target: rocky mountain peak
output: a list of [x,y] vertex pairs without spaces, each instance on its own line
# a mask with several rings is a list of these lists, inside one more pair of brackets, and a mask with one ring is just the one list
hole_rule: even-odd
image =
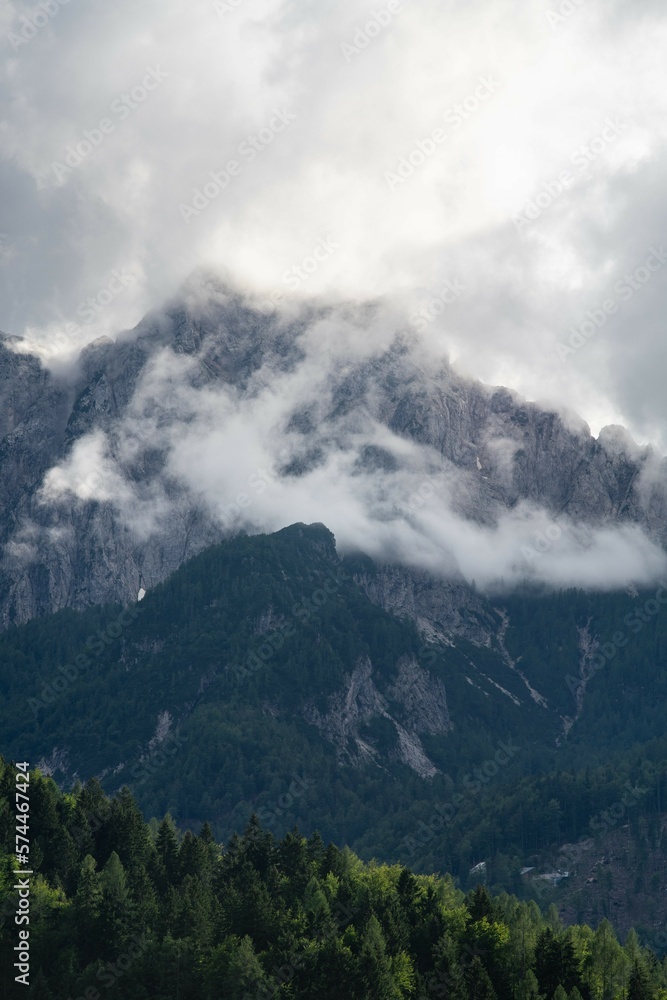
[[[463,583],[478,575],[475,552],[485,536],[498,538],[498,579],[540,572],[550,560],[528,564],[521,553],[547,527],[582,551],[598,543],[595,532],[637,531],[639,568],[656,563],[667,538],[667,466],[647,448],[639,448],[622,428],[607,427],[596,441],[584,425],[522,399],[509,388],[487,386],[461,376],[451,365],[402,331],[385,327],[379,308],[306,306],[298,316],[263,312],[227,285],[199,283],[116,338],[97,339],[81,352],[74,385],[30,355],[17,353],[15,339],[0,342],[0,540],[0,621],[4,626],[64,607],[135,598],[138,590],[158,583],[191,555],[234,530],[273,530],[294,520],[325,521],[345,548],[368,549],[376,560]],[[542,578],[557,578],[558,565]]]

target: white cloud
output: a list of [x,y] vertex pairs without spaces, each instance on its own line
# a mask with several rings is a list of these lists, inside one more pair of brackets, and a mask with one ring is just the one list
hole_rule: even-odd
[[[376,558],[425,568],[437,576],[460,575],[490,589],[527,580],[556,587],[573,586],[606,589],[653,582],[667,570],[666,554],[639,527],[576,523],[523,500],[508,509],[497,493],[503,483],[512,492],[513,467],[521,436],[510,437],[499,416],[489,422],[476,446],[464,439],[477,426],[463,413],[460,431],[456,424],[457,391],[466,394],[460,382],[441,409],[435,403],[421,419],[433,445],[424,444],[387,426],[397,403],[377,388],[383,369],[403,388],[416,376],[421,392],[439,394],[446,385],[433,376],[433,355],[427,347],[413,348],[409,359],[378,362],[393,328],[394,315],[378,309],[365,323],[359,315],[316,321],[297,338],[292,363],[270,353],[245,384],[203,383],[197,359],[160,348],[145,369],[126,414],[105,433],[97,429],[78,441],[66,461],[48,473],[43,491],[44,501],[59,502],[71,495],[113,505],[118,520],[144,538],[168,529],[169,519],[189,505],[206,510],[221,531],[276,530],[292,522],[324,522],[334,532],[342,550],[361,549]],[[638,448],[620,428],[607,428],[601,439],[610,457],[639,456]],[[443,457],[451,441],[435,444],[449,420],[455,422],[447,435],[456,447],[471,447],[474,461],[467,470]],[[664,492],[664,475],[655,460],[648,461],[643,475],[642,495],[648,500],[653,484]],[[135,475],[146,453],[159,453],[163,460],[157,473]],[[229,344],[239,347],[233,332]]]
[[[454,515],[457,479],[450,500],[435,498],[418,518],[397,523],[391,508],[408,496],[433,461],[373,424],[336,428],[346,447],[325,449],[321,464],[299,479],[278,477],[281,449],[294,450],[297,438],[284,430],[288,410],[301,398],[327,399],[329,366],[359,362],[451,281],[465,289],[433,314],[425,331],[432,353],[455,358],[461,371],[582,415],[594,429],[624,422],[638,439],[667,447],[665,272],[660,270],[628,299],[614,291],[667,238],[667,71],[664,58],[667,15],[662,5],[588,0],[557,26],[546,15],[553,5],[521,1],[407,4],[353,59],[340,51],[377,10],[377,4],[294,3],[290,0],[243,0],[225,12],[211,0],[101,3],[71,0],[19,46],[10,36],[37,7],[7,3],[0,14],[0,93],[8,102],[0,133],[1,235],[0,328],[21,336],[55,365],[101,334],[116,336],[165,300],[196,265],[209,264],[259,301],[280,292],[296,304],[311,295],[362,302],[382,295],[394,304],[359,335],[359,327],[325,318],[307,331],[308,360],[293,373],[258,373],[252,402],[208,389],[190,393],[182,361],[163,353],[146,377],[133,417],[117,435],[86,437],[45,481],[45,495],[111,501],[138,530],[149,533],[170,508],[163,492],[141,497],[122,471],[149,444],[167,450],[170,471],[224,520],[250,481],[266,484],[243,515],[264,528],[296,520],[326,520],[344,541],[428,562],[430,551],[474,577],[516,574],[515,559],[540,512],[514,512],[492,529],[473,528]],[[654,573],[656,555],[647,543],[627,533],[580,535],[563,530],[563,538],[531,568],[545,581],[587,580],[588,567],[627,564],[629,574]],[[400,472],[360,476],[354,462],[361,447],[380,442],[400,456]],[[614,314],[570,356],[556,350],[611,296],[618,300]],[[284,276],[311,254],[319,239],[337,246],[295,290]],[[180,210],[223,169],[230,180],[187,225]],[[513,445],[496,436],[487,445],[497,471],[511,467]],[[512,219],[535,200],[540,212],[519,232]],[[149,72],[160,73],[159,87],[141,92]],[[179,419],[162,420],[163,392]],[[54,169],[74,146],[71,170]],[[401,183],[387,184],[386,173],[399,171]]]
[[[0,328],[49,342],[73,322],[80,342],[127,327],[170,294],[195,263],[212,263],[261,296],[286,287],[282,276],[328,234],[341,246],[294,295],[329,292],[360,298],[389,293],[405,297],[409,307],[448,278],[458,277],[468,289],[433,325],[430,336],[485,381],[509,383],[530,397],[549,396],[578,409],[595,428],[613,420],[664,440],[665,398],[657,373],[664,367],[664,282],[656,280],[614,317],[597,341],[566,364],[554,359],[555,344],[605,296],[610,280],[636,264],[648,247],[666,235],[667,208],[664,190],[667,86],[664,59],[667,15],[659,4],[626,5],[589,0],[556,27],[549,25],[547,4],[496,2],[409,4],[348,64],[340,49],[372,15],[377,5],[294,4],[289,0],[244,0],[223,14],[211,0],[87,3],[71,0],[18,49],[6,33],[34,8],[16,3],[3,7],[4,70],[0,82],[9,106],[0,134],[0,181],[5,193],[1,226],[12,254],[3,258]],[[188,226],[178,208],[232,159],[241,165],[228,187]],[[521,236],[511,218],[566,169],[574,182]],[[383,177],[439,126],[447,140],[392,193]],[[98,313],[90,327],[76,316],[82,302],[98,295],[118,268],[129,269],[138,279]],[[51,166],[69,145],[86,140],[106,116],[114,130],[59,182]],[[260,148],[252,160],[238,151],[246,138],[269,124],[276,108],[297,115],[293,123]],[[608,117],[628,125],[581,167],[580,148],[601,135]],[[154,66],[167,76],[145,100],[132,100],[131,93]],[[498,81],[497,90],[473,108],[480,77]]]

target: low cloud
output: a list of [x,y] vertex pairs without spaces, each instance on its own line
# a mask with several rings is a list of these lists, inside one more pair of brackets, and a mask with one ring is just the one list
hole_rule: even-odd
[[[571,519],[525,499],[508,506],[497,490],[510,489],[520,438],[509,436],[498,415],[492,415],[477,446],[464,440],[465,430],[452,427],[440,445],[437,435],[438,414],[429,397],[455,383],[452,398],[467,391],[466,382],[426,345],[394,337],[396,314],[374,305],[363,315],[355,308],[314,318],[277,353],[267,347],[263,362],[247,377],[201,382],[208,342],[191,357],[176,353],[168,346],[159,347],[145,368],[125,414],[104,430],[97,428],[77,441],[66,461],[48,471],[41,494],[44,503],[99,501],[111,505],[119,522],[143,538],[164,530],[172,513],[189,505],[206,511],[221,533],[273,531],[295,522],[324,522],[335,534],[341,551],[362,550],[375,558],[424,568],[436,576],[461,576],[488,590],[529,582],[548,586],[611,589],[654,582],[667,570],[664,551],[640,526]],[[610,458],[639,459],[643,453],[622,429],[609,427],[602,438]],[[397,392],[413,392],[406,399],[413,431],[391,429],[398,410],[389,388],[393,377]],[[653,460],[644,464],[644,494],[664,487],[660,463]],[[190,308],[203,307],[202,289],[190,291]],[[446,456],[450,447],[465,448],[465,462]],[[148,472],[147,455],[160,457],[155,472]],[[213,339],[221,351],[226,334],[221,330]]]

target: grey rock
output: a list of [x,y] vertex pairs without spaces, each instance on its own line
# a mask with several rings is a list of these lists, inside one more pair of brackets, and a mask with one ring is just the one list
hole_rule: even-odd
[[[0,339],[0,629],[64,607],[84,608],[94,603],[135,600],[139,589],[156,585],[196,552],[224,537],[227,527],[213,516],[195,489],[167,475],[165,446],[140,440],[130,455],[119,429],[142,425],[169,429],[194,418],[168,384],[162,395],[137,395],[151,365],[166,352],[180,366],[178,381],[193,393],[213,388],[252,399],[279,374],[296,371],[307,353],[304,336],[316,320],[350,316],[350,310],[305,308],[296,319],[258,312],[235,292],[211,280],[207,293],[182,297],[144,318],[135,330],[91,343],[82,353],[75,370],[66,376],[51,373],[33,356],[16,353],[16,340]],[[584,423],[567,421],[503,388],[494,388],[463,378],[444,362],[431,366],[400,334],[389,348],[330,367],[327,391],[299,403],[284,422],[285,441],[296,442],[276,474],[297,477],[319,465],[331,451],[355,450],[355,436],[378,424],[421,446],[431,458],[417,477],[444,474],[455,513],[478,524],[490,525],[525,501],[589,525],[637,524],[663,547],[667,541],[667,463],[648,448],[638,448],[620,428],[608,428],[595,440]],[[426,636],[448,642],[461,635],[480,645],[491,643],[500,625],[494,614],[460,578],[438,581],[408,567],[384,566],[375,577],[358,581],[372,599],[397,615],[413,617]],[[113,459],[148,525],[129,524],[118,515],[119,502],[99,495],[52,499],[41,490],[49,470],[67,461],[77,443],[93,433],[105,434]],[[353,475],[398,475],[403,471],[395,455],[367,441],[354,454]]]
[[413,659],[405,657],[398,663],[399,675],[383,695],[376,685],[371,661],[367,657],[360,659],[342,691],[329,697],[327,711],[323,714],[310,702],[303,707],[303,715],[307,722],[319,729],[335,747],[339,760],[354,764],[369,760],[381,767],[382,755],[362,731],[364,725],[379,717],[385,719],[393,726],[396,736],[396,748],[388,756],[407,765],[423,778],[432,778],[439,771],[426,754],[419,738],[420,734],[443,734],[451,729],[444,685],[430,674]]

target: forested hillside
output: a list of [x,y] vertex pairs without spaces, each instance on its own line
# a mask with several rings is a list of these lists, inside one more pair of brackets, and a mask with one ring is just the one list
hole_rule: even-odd
[[[471,867],[485,861],[489,888],[531,896],[535,887],[519,875],[521,867],[554,864],[562,844],[576,844],[561,860],[563,869],[579,868],[579,841],[601,843],[607,831],[625,825],[638,850],[660,844],[660,817],[667,802],[667,743],[663,723],[667,686],[667,616],[651,594],[527,593],[476,599],[490,622],[508,621],[503,640],[492,633],[485,644],[454,635],[446,642],[428,641],[411,620],[394,617],[372,602],[354,580],[374,569],[363,557],[339,558],[332,535],[323,525],[296,525],[270,536],[239,537],[203,552],[135,605],[62,612],[0,634],[0,729],[4,754],[38,764],[65,788],[96,775],[107,793],[130,785],[146,818],[171,812],[179,826],[198,828],[208,820],[217,838],[226,839],[254,813],[279,837],[294,826],[349,845],[362,857],[401,862],[420,872],[450,872],[469,888]],[[641,920],[655,929],[665,918],[664,904]]]
[[2,997],[29,996],[45,1000],[81,997],[92,1000],[266,1000],[270,997],[296,1000],[427,1000],[433,996],[464,1000],[659,1000],[667,999],[667,965],[641,946],[632,931],[622,946],[606,920],[595,932],[589,926],[562,927],[553,911],[544,918],[535,903],[523,903],[506,894],[494,899],[480,885],[465,896],[448,877],[413,874],[401,865],[364,864],[349,850],[325,844],[317,832],[305,839],[296,829],[277,840],[252,817],[242,836],[234,835],[223,845],[216,842],[209,825],[180,835],[169,816],[147,825],[128,790],[109,800],[95,779],[65,794],[50,780],[33,771],[30,783],[31,877],[30,943],[31,987],[14,984],[13,951],[19,938],[13,916],[19,901],[13,888],[16,767],[0,758],[0,960]]

